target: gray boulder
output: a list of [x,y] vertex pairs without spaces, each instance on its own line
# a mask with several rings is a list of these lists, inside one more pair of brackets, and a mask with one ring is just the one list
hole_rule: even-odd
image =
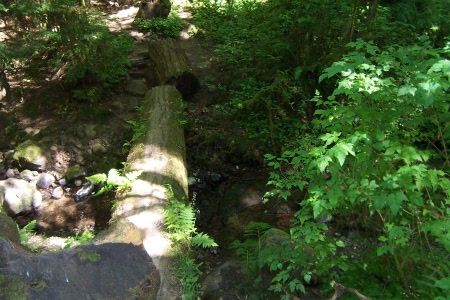
[[[115,243],[108,243],[100,245],[83,245],[69,249],[35,255],[19,250],[4,239],[0,237],[0,277],[3,281],[0,299],[63,299],[67,300],[90,299],[94,300],[113,299],[135,299],[145,295],[145,299],[156,299],[156,295],[159,285],[159,276],[151,260],[142,246],[136,246],[131,244]],[[15,298],[9,298],[12,294]]]
[[35,208],[39,207],[42,202],[42,195],[38,190],[35,185],[31,184],[24,180],[20,179],[12,178],[8,179],[0,182],[0,207],[4,208],[8,215],[13,216],[22,212],[26,212],[31,211]]

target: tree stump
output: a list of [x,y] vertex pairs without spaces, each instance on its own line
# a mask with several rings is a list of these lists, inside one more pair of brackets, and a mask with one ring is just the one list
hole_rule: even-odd
[[[165,230],[163,211],[171,194],[177,199],[187,199],[188,195],[187,174],[187,169],[185,161],[185,150],[184,131],[179,122],[179,115],[182,110],[182,96],[175,87],[168,85],[154,87],[145,95],[142,118],[146,127],[145,134],[132,146],[127,160],[128,164],[128,169],[142,172],[138,179],[132,185],[131,190],[117,196],[117,204],[113,214],[119,221],[124,220],[134,225],[140,233],[142,242],[158,271],[160,276],[160,286],[157,299],[180,299],[180,287],[175,277],[171,250],[171,243]],[[129,226],[123,226],[124,222],[114,222],[111,226],[115,236],[127,236],[130,231]],[[108,240],[107,236],[103,239]]]
[[189,61],[184,51],[181,47],[176,39],[161,39],[149,42],[149,46],[150,68],[154,71],[158,86],[159,85],[174,85],[185,98],[193,94],[199,89],[199,81],[197,77],[194,73]]

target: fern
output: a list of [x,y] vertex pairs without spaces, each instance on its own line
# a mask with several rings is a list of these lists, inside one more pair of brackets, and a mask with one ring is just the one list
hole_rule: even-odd
[[130,189],[133,183],[142,173],[142,171],[132,171],[122,175],[122,172],[118,170],[113,168],[108,173],[108,175],[104,174],[96,174],[85,178],[98,185],[105,185],[94,195],[97,196],[116,189],[119,192]]
[[218,246],[213,239],[206,234],[204,233],[197,233],[196,235],[192,237],[191,242],[192,245],[197,246],[202,246],[203,248],[214,247]]
[[441,251],[436,251],[434,254],[434,260],[427,263],[421,279],[416,280],[418,287],[418,293],[421,295],[425,295],[429,296],[429,299],[439,300],[443,300],[450,299],[449,295],[450,293],[450,258],[448,252],[443,250]]
[[178,261],[177,272],[177,276],[181,283],[183,290],[183,295],[182,299],[198,299],[197,297],[200,286],[198,280],[202,273],[199,268],[201,264],[197,264],[191,256],[191,247],[193,246],[206,248],[218,246],[211,237],[209,237],[206,233],[198,232],[195,226],[195,210],[189,205],[176,199],[170,185],[167,185],[168,204],[163,212],[165,223],[171,239],[173,248]]
[[35,231],[36,227],[36,220],[33,220],[28,223],[21,229],[19,231],[20,241],[22,242],[26,241],[28,236],[30,235]]

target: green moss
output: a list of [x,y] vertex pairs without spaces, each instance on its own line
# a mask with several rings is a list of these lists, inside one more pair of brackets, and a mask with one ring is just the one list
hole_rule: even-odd
[[87,260],[92,261],[90,262],[95,262],[99,261],[101,257],[99,253],[98,253],[94,250],[92,250],[88,252],[82,251],[84,250],[79,250],[78,252],[78,256],[81,261],[83,262]]
[[33,280],[30,284],[30,286],[34,289],[38,291],[40,291],[47,287],[47,283],[43,280]]
[[13,158],[18,161],[20,158],[24,158],[29,161],[33,161],[43,155],[43,151],[42,148],[33,142],[29,140],[27,140],[16,147]]
[[11,276],[0,274],[0,299],[19,300],[26,299],[26,294],[25,290],[26,286],[22,281],[19,276],[13,275],[15,276]]

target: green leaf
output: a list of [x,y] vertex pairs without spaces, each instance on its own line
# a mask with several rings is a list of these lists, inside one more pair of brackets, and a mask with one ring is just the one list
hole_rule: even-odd
[[450,277],[445,277],[447,278],[444,278],[435,282],[434,286],[438,288],[440,288],[444,290],[450,290]]
[[409,85],[404,85],[406,86],[402,86],[399,90],[397,96],[401,96],[405,95],[410,94],[413,96],[414,96],[417,90],[418,89],[413,86]]
[[329,156],[321,156],[316,160],[317,166],[319,169],[319,170],[321,173],[324,172],[327,167],[332,160]]
[[389,194],[386,200],[386,202],[391,210],[394,216],[397,215],[400,209],[403,202],[403,201],[407,200],[407,198],[402,192],[398,192],[394,194]]
[[345,245],[343,241],[341,240],[337,240],[336,242],[336,246],[341,247],[341,248],[345,247]]

